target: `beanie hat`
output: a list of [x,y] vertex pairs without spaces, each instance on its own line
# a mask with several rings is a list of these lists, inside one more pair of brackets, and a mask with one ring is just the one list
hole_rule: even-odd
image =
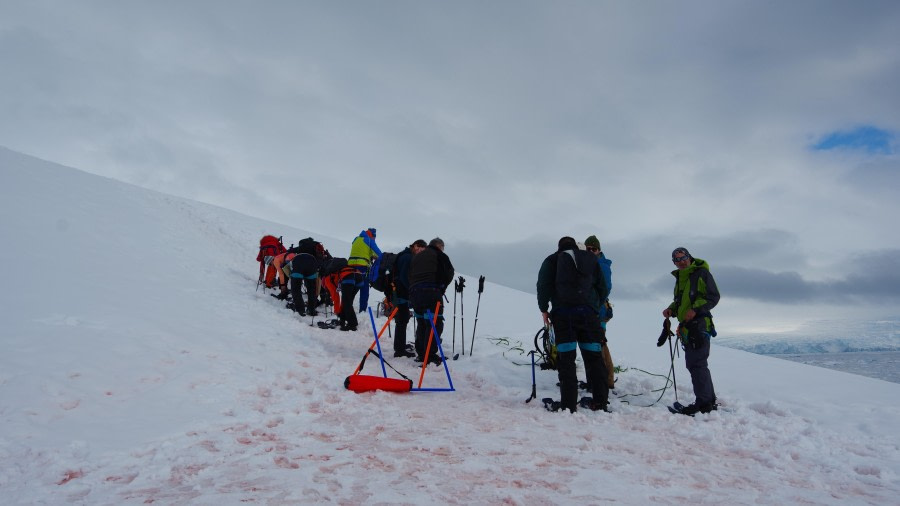
[[562,251],[570,249],[577,249],[577,244],[573,237],[565,236],[558,241],[558,250]]
[[599,250],[601,250],[601,246],[599,241],[597,237],[594,235],[590,235],[584,242],[585,246],[590,247],[595,247]]
[[683,247],[676,247],[672,252],[672,257],[673,259],[677,257],[682,255],[686,256],[691,259],[693,259],[693,258],[687,249]]

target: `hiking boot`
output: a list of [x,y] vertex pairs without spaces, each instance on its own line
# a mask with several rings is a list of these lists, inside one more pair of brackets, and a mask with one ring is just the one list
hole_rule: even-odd
[[416,354],[412,352],[406,351],[405,350],[399,352],[395,351],[394,356],[396,358],[416,357]]
[[309,316],[317,316],[318,314],[319,313],[315,310],[310,310],[305,313]]
[[351,326],[343,325],[345,326],[341,326],[340,329],[342,331],[357,331],[357,326]]
[[417,355],[414,360],[417,363],[422,363],[424,360],[423,356]]
[[591,403],[588,408],[592,411],[602,411],[608,413],[610,412],[608,408],[608,404],[600,403]]
[[717,410],[717,403],[712,403],[701,405],[695,404],[697,403],[693,403],[685,407],[679,412],[689,416],[693,416],[698,413],[709,413],[713,411]]
[[437,356],[433,356],[427,361],[431,364],[432,363],[436,365],[442,365],[443,362],[441,358]]
[[714,402],[701,407],[699,411],[702,413],[709,413],[717,410],[718,406],[715,402]]

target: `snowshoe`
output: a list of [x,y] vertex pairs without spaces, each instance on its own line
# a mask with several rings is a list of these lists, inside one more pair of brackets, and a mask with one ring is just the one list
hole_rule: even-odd
[[718,405],[715,403],[703,406],[699,406],[694,403],[686,406],[677,401],[672,406],[668,406],[669,411],[674,414],[680,414],[693,417],[696,413],[709,413],[718,410]]
[[318,327],[324,329],[330,329],[339,328],[340,324],[339,320],[335,319],[325,321],[321,321],[317,322]]
[[544,406],[547,411],[554,412],[558,412],[561,408],[561,403],[550,398],[542,398],[542,402]]
[[589,396],[585,396],[580,399],[578,403],[579,407],[593,411],[600,411],[609,412],[606,406],[595,405],[593,397]]

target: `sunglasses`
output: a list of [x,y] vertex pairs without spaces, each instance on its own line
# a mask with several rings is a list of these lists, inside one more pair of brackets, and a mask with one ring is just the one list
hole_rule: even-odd
[[586,248],[588,251],[595,252],[599,251],[599,248],[590,246],[587,246]]
[[677,257],[673,257],[672,261],[674,262],[672,263],[678,263],[687,260],[689,257],[685,255],[684,255]]

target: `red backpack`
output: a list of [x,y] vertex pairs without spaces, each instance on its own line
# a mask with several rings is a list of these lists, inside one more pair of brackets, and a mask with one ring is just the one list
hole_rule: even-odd
[[261,238],[259,252],[257,257],[257,261],[262,262],[268,256],[276,256],[287,251],[281,241],[281,239],[271,235],[267,235]]

